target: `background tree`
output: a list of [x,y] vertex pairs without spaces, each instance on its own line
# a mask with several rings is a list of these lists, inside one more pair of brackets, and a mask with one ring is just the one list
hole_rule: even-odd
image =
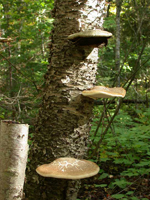
[[118,76],[118,86],[120,86],[120,37],[121,31],[120,22],[120,18],[121,8],[122,0],[116,0],[116,49],[115,54],[116,70],[117,70],[119,75]]
[[[33,123],[33,119],[37,111],[39,100],[37,97],[41,89],[43,82],[43,76],[46,71],[48,49],[49,33],[52,28],[52,23],[53,19],[50,16],[50,11],[53,5],[53,1],[49,0],[44,2],[42,1],[33,1],[31,2],[27,0],[26,1],[12,0],[5,0],[0,3],[0,16],[1,20],[0,31],[0,36],[5,38],[9,38],[13,39],[9,42],[0,43],[1,52],[0,53],[0,64],[1,62],[0,79],[1,101],[0,103],[1,107],[1,119],[11,119],[20,120],[26,123]],[[33,100],[34,102],[34,109],[33,106]]]

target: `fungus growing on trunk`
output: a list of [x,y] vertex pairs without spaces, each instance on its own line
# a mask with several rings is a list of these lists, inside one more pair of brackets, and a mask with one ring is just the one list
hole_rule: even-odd
[[101,44],[105,44],[105,46],[107,45],[108,41],[108,40],[112,35],[112,33],[98,29],[94,30],[89,30],[85,31],[72,34],[68,36],[68,39],[75,43],[76,44],[80,46],[85,46],[100,47]]
[[121,87],[107,88],[109,87],[99,86],[94,86],[93,88],[88,90],[84,90],[82,93],[83,96],[86,96],[93,99],[104,98],[118,97],[122,97],[123,98],[126,94],[126,90]]
[[59,178],[66,179],[81,179],[90,177],[96,175],[99,171],[100,169],[98,165],[90,161],[86,160],[81,160],[69,157],[63,157],[57,159],[51,163],[50,164],[46,164],[39,166],[36,170],[37,173],[42,176],[47,177]]

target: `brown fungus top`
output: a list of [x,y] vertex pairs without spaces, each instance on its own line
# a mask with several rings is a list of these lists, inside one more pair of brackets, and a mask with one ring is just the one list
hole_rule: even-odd
[[66,179],[81,179],[90,177],[96,175],[99,171],[99,166],[92,162],[87,160],[81,160],[73,158],[67,157],[62,157],[64,158],[59,158],[49,164],[45,164],[40,166],[36,169],[36,172],[42,176],[47,177],[59,178]]
[[68,36],[69,41],[70,40],[75,40],[73,39],[78,38],[81,37],[79,38],[90,37],[107,37],[108,38],[112,36],[112,33],[98,29],[94,30],[89,30],[85,31],[72,34]]
[[108,41],[107,41],[112,35],[112,33],[98,29],[95,30],[88,30],[81,32],[75,33],[68,36],[68,39],[77,44],[81,46],[89,46],[98,47],[102,44],[105,44],[106,47]]
[[107,88],[109,87],[99,86],[94,86],[92,89],[86,90],[82,92],[83,97],[84,96],[88,96],[87,97],[95,99],[102,98],[120,97],[122,97],[123,98],[126,94],[126,90],[121,87]]

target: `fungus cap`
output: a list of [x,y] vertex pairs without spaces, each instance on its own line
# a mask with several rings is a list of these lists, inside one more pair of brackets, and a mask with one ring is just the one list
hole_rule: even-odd
[[39,166],[36,170],[37,173],[42,176],[47,177],[59,178],[66,179],[81,179],[90,177],[96,175],[99,171],[99,166],[92,162],[87,160],[81,160],[69,157],[63,157],[57,159],[51,163],[50,164],[46,164]]
[[107,37],[108,38],[112,36],[112,33],[98,29],[94,30],[89,30],[85,31],[72,34],[68,36],[68,39],[71,40],[75,40],[77,38],[93,37]]
[[125,96],[126,92],[126,90],[121,87],[107,88],[109,87],[99,86],[94,86],[92,89],[86,90],[82,92],[82,95],[85,96],[95,99],[100,98],[106,98],[117,97],[121,97],[123,98]]
[[94,30],[88,30],[81,32],[75,33],[68,36],[69,41],[70,40],[76,44],[80,46],[86,46],[86,47],[88,46],[94,48],[94,47],[98,47],[98,48],[103,46],[103,45],[107,46],[108,40],[112,35],[110,32],[105,31],[98,29]]

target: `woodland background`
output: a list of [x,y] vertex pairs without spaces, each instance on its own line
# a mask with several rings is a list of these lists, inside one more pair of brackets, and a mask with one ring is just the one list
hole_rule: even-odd
[[[116,6],[115,1],[110,0],[107,4],[107,14],[104,24],[104,29],[114,34],[110,40],[108,46],[99,50],[99,59],[97,79],[97,85],[102,85],[110,87],[119,85],[123,87],[127,90],[126,96],[123,100],[113,99],[106,100],[102,99],[95,101],[94,114],[90,137],[91,141],[89,147],[88,158],[99,164],[101,171],[96,177],[83,180],[79,196],[80,199],[92,200],[103,199],[146,200],[150,199],[150,179],[149,175],[150,169],[150,75],[150,37],[150,22],[149,18],[150,14],[150,4],[149,0],[123,0],[121,8],[121,28],[120,33],[121,37],[120,41],[121,45],[120,52],[120,68],[116,64],[115,56],[116,42]],[[0,120],[7,119],[13,119],[30,125],[29,146],[32,142],[32,138],[35,133],[34,126],[44,87],[44,75],[47,70],[49,51],[48,47],[51,41],[51,33],[53,20],[51,16],[51,11],[53,8],[53,0],[31,0],[3,0],[0,4],[0,37],[13,39],[10,41],[0,43]],[[117,114],[118,108],[120,112]],[[31,162],[29,157],[28,162]]]

